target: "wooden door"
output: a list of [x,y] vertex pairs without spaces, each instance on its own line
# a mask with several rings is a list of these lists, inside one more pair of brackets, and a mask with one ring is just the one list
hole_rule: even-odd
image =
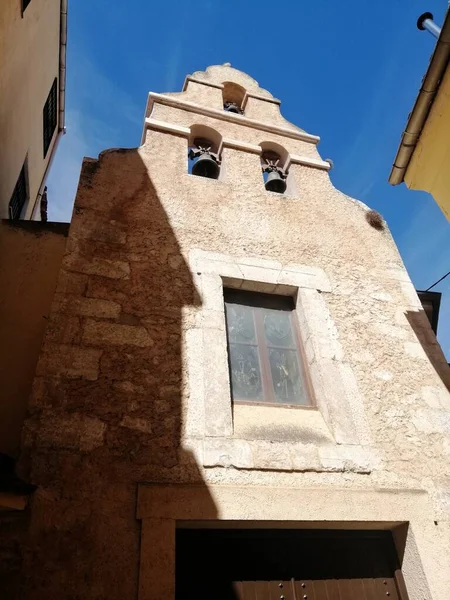
[[208,599],[215,600],[407,600],[392,539],[389,532],[361,532],[286,530],[182,530],[177,533],[176,576],[176,600]]

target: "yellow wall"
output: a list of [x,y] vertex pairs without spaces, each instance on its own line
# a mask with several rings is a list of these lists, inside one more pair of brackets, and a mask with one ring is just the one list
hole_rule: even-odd
[[19,450],[20,434],[46,324],[67,239],[68,225],[60,223],[45,224],[36,222],[0,222],[0,387],[0,452],[15,456]]
[[42,111],[54,79],[58,76],[59,66],[60,14],[60,0],[31,0],[22,17],[21,8],[21,0],[0,0],[0,138],[2,142],[0,146],[0,218],[8,218],[8,204],[25,159],[28,159],[29,194],[30,200],[22,218],[29,218],[49,159],[51,155],[52,147],[48,151],[46,159],[43,158],[43,120]]
[[418,143],[405,176],[405,182],[410,189],[429,191],[450,221],[450,67],[448,67]]

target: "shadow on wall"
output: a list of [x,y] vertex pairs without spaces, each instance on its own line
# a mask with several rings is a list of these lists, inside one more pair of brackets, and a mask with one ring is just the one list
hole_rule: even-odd
[[24,557],[24,596],[31,600],[54,598],[138,598],[140,524],[135,517],[137,483],[180,482],[202,484],[203,476],[192,453],[181,446],[182,398],[187,396],[187,384],[182,359],[183,328],[182,313],[201,304],[189,270],[148,171],[137,150],[117,150],[104,152],[98,161],[86,160],[83,166],[66,253],[40,357],[23,438],[21,468],[38,488],[32,503],[30,541]]
[[407,311],[405,315],[424,351],[439,377],[450,392],[450,367],[446,359],[431,327],[428,319],[424,310],[417,311]]

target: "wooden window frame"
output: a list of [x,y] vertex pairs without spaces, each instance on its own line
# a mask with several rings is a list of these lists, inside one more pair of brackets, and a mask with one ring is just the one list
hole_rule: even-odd
[[43,154],[45,159],[50,148],[58,122],[58,79],[55,77],[46,100],[43,110]]
[[316,405],[311,380],[308,373],[306,357],[301,338],[296,313],[294,299],[290,296],[285,296],[238,290],[231,288],[224,288],[224,302],[225,308],[230,299],[236,304],[260,308],[272,308],[288,312],[295,347],[280,346],[279,348],[285,350],[295,350],[297,354],[298,364],[302,382],[308,404],[299,404],[277,401],[275,395],[268,350],[278,346],[268,345],[264,332],[263,314],[259,311],[253,312],[256,344],[250,344],[256,346],[261,379],[262,396],[268,400],[254,399],[242,399],[234,397],[232,386],[232,378],[230,356],[230,345],[226,315],[226,310],[225,313],[228,365],[230,376],[230,390],[233,404],[272,407],[279,407],[299,409],[317,409]]

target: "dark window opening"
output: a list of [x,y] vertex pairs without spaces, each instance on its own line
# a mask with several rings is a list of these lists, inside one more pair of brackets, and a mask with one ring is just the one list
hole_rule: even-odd
[[220,159],[218,153],[214,152],[213,143],[206,139],[196,138],[194,141],[194,146],[190,148],[188,154],[190,161],[188,171],[191,174],[212,179],[218,179],[220,172]]
[[49,149],[57,124],[58,101],[57,94],[57,79],[55,78],[43,110],[43,142],[44,158],[45,158]]
[[25,162],[22,168],[11,198],[9,204],[9,215],[10,219],[15,220],[20,219],[24,205],[26,204],[28,197],[27,185],[26,166]]
[[231,389],[233,401],[304,406],[310,406],[312,396],[309,381],[305,369],[301,343],[299,338],[293,301],[291,297],[270,295],[227,289],[224,290]]
[[22,14],[25,11],[29,4],[30,4],[31,0],[22,0]]

